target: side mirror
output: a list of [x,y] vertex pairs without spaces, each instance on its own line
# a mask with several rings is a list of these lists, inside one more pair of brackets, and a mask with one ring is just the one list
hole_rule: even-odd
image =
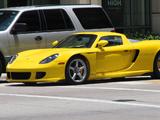
[[105,47],[108,43],[108,41],[104,40],[100,40],[97,45],[98,45],[98,49],[99,48]]
[[54,47],[59,43],[56,39],[56,41],[52,42],[52,46]]
[[16,23],[12,29],[10,33],[12,34],[16,34],[21,32],[25,32],[27,29],[27,24],[25,23]]

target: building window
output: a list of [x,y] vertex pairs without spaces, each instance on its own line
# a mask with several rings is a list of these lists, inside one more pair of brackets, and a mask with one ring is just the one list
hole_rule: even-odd
[[28,0],[13,0],[15,1],[11,0],[8,0],[7,3],[8,8],[9,7],[22,6],[26,6],[28,2]]
[[108,13],[111,18],[115,27],[118,31],[119,32],[136,32],[134,31],[141,32],[146,32],[151,30],[150,10],[150,0],[102,0],[102,4],[104,8]]

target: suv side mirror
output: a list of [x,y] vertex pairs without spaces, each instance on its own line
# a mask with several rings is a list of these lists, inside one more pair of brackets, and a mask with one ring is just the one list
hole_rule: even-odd
[[25,32],[27,29],[27,24],[25,23],[16,23],[12,29],[10,33],[12,34],[16,34],[20,32]]
[[104,40],[100,40],[97,45],[98,45],[98,49],[99,48],[105,47],[108,43],[108,41]]
[[56,41],[52,42],[52,46],[54,47],[59,43],[56,39]]

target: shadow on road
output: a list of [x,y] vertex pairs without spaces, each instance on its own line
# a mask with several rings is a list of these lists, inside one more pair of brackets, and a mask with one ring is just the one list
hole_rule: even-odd
[[[81,84],[79,85],[92,84],[100,84],[105,83],[120,82],[126,82],[141,81],[147,81],[152,80],[151,77],[133,77],[131,78],[118,78],[110,79],[96,80],[87,81],[86,83]],[[68,84],[63,81],[59,81],[61,82],[53,83],[39,83],[31,85],[26,85],[22,83],[15,83],[11,85],[9,85],[7,86],[14,87],[46,87],[53,86],[51,87],[56,86],[73,86],[70,84]]]

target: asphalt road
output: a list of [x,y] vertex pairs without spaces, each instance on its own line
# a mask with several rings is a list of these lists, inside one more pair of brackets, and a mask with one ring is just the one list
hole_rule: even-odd
[[73,86],[75,85],[66,85],[61,83],[55,84],[52,83],[48,84],[41,84],[34,86],[25,86],[22,84],[14,83],[10,83],[0,82],[0,120],[160,120],[160,80],[150,80],[150,78],[137,78],[132,78],[111,80],[95,81],[87,84],[79,85]]

